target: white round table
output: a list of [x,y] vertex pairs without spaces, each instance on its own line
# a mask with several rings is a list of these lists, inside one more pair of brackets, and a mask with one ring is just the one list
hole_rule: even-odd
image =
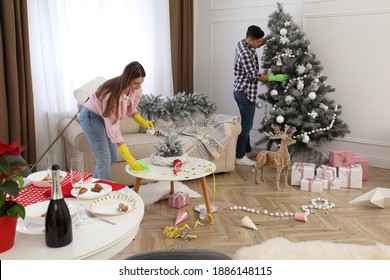
[[[136,193],[127,187],[115,193],[121,193],[133,198],[136,202],[136,208],[124,214],[113,216],[105,216],[103,217],[117,224],[113,225],[95,218],[88,218],[84,225],[73,227],[73,240],[68,246],[57,248],[50,248],[46,246],[44,234],[30,234],[19,232],[16,233],[15,242],[14,246],[9,250],[0,254],[0,259],[5,260],[18,260],[27,259],[36,260],[43,259],[47,260],[72,259],[95,259],[104,260],[112,257],[121,251],[133,240],[139,229],[140,223],[144,215],[144,204],[142,198]],[[83,200],[79,199],[80,203],[86,205],[94,200]],[[71,198],[66,198],[67,202],[75,203],[77,199]]]
[[170,194],[174,194],[174,181],[182,181],[198,179],[200,180],[203,195],[210,223],[212,220],[212,212],[207,184],[206,177],[211,174],[216,170],[216,165],[210,161],[203,159],[192,157],[188,157],[188,162],[184,163],[176,173],[174,168],[169,166],[164,166],[153,164],[151,158],[140,159],[147,164],[150,170],[149,172],[139,173],[130,169],[127,164],[125,168],[126,172],[135,177],[134,191],[138,193],[142,179],[147,179],[157,181],[170,181],[171,191],[170,189]]

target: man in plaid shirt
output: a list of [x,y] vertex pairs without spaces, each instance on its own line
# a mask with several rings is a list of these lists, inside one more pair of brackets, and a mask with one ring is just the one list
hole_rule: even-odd
[[250,132],[253,126],[253,121],[255,113],[255,104],[257,93],[258,82],[283,82],[288,78],[287,75],[281,74],[274,75],[268,74],[261,74],[259,71],[259,64],[256,49],[265,44],[266,40],[264,36],[264,33],[260,27],[252,25],[247,28],[246,38],[238,42],[235,52],[234,67],[234,71],[235,79],[233,87],[234,96],[240,111],[242,131],[238,137],[236,152],[236,165],[254,165],[256,162],[248,158],[245,153],[251,153],[250,136]]

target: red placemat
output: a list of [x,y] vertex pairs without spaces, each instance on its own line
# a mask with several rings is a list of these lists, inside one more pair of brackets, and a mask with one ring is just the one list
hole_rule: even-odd
[[[43,201],[50,200],[51,188],[46,188],[38,187],[31,184],[28,189],[21,190],[18,197],[16,201],[26,207],[28,205]],[[68,173],[61,183],[63,193],[64,197],[73,197],[70,192],[72,188],[70,181],[70,173]],[[107,180],[100,179],[94,182],[97,183],[102,183],[107,184],[112,186],[112,191],[116,191],[124,188],[126,185]],[[87,172],[84,176],[84,181],[88,181],[92,179],[92,174]]]

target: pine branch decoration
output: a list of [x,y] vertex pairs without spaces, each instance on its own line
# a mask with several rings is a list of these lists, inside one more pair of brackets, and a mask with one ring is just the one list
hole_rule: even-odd
[[202,93],[197,93],[187,94],[184,92],[182,92],[172,97],[163,97],[160,95],[156,96],[152,95],[142,95],[140,102],[138,106],[138,110],[145,116],[149,119],[154,120],[161,118],[165,120],[175,120],[191,115],[197,111],[203,112],[206,116],[216,111],[217,108],[215,102],[211,101],[208,96]]
[[156,150],[156,154],[157,156],[166,157],[175,157],[182,156],[183,154],[183,144],[177,133],[170,132],[169,131],[159,143],[159,145],[155,145]]

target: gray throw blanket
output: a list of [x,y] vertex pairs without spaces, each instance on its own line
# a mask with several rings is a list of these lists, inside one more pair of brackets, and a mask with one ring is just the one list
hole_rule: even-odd
[[188,156],[206,159],[217,159],[221,156],[221,152],[226,149],[231,137],[232,131],[225,126],[225,124],[234,123],[237,117],[221,114],[213,114],[207,118],[200,112],[199,112],[190,116],[184,116],[173,120],[167,121],[160,119],[153,121],[156,131],[158,131],[160,135],[165,135],[169,132],[178,133],[184,145],[183,150]]

